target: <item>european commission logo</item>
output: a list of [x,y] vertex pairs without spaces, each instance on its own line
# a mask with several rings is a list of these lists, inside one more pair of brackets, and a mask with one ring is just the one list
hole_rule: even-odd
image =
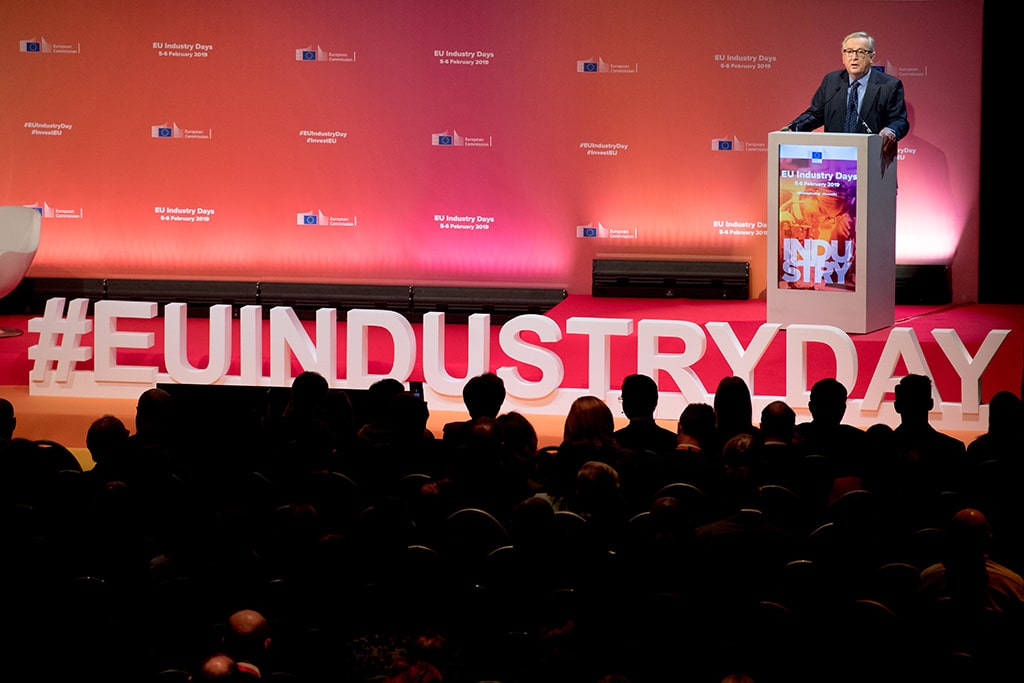
[[169,124],[165,123],[151,127],[151,137],[162,139],[212,140],[212,129],[203,129],[181,128],[175,123]]
[[48,53],[52,51],[51,45],[44,38],[40,38],[40,40],[33,39],[29,40],[23,40],[19,42],[19,51],[26,53]]
[[576,227],[576,238],[605,238],[609,237],[609,231],[599,222],[593,222],[590,224]]
[[315,48],[311,46],[305,47],[307,48],[296,49],[296,61],[310,62],[321,61],[327,61],[327,52],[318,45]]
[[721,138],[713,139],[711,145],[712,151],[743,151],[744,147],[743,143],[736,138]]
[[465,142],[465,138],[453,130],[450,132],[446,129],[444,132],[432,134],[431,138],[433,146],[464,146]]
[[356,227],[358,223],[356,216],[329,216],[318,210],[311,210],[296,214],[296,225],[303,226],[351,227]]
[[169,125],[165,124],[151,127],[151,136],[154,138],[164,138],[168,139],[175,138],[184,138],[184,131],[174,123]]
[[80,44],[70,43],[51,43],[41,36],[39,40],[33,39],[19,41],[19,51],[25,53],[43,53],[80,54],[81,50]]
[[599,58],[592,58],[577,61],[577,73],[607,73],[610,71],[610,67],[602,58],[598,57]]
[[41,206],[37,203],[25,207],[33,209],[39,212],[42,218],[71,219],[82,219],[85,210],[81,208],[73,209],[64,209],[51,207],[47,202],[43,202]]
[[810,157],[811,163],[818,164],[822,164],[824,159],[823,151],[812,151]]
[[305,62],[317,62],[356,63],[356,55],[355,51],[345,52],[337,52],[323,49],[319,44],[315,47],[309,46],[295,50],[295,57],[296,61]]

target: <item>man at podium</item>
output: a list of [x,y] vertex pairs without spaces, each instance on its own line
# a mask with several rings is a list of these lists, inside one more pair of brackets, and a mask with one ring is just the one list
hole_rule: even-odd
[[841,50],[844,69],[827,73],[813,96],[809,107],[785,127],[783,131],[811,131],[823,125],[825,132],[876,134],[882,135],[882,157],[888,161],[895,157],[898,141],[907,135],[909,131],[903,84],[900,79],[872,67],[875,54],[875,42],[872,36],[863,32],[854,32],[844,38]]

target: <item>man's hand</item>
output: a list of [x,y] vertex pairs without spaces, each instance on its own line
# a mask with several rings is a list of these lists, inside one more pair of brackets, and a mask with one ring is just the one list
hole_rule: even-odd
[[888,128],[883,128],[880,134],[882,137],[881,160],[881,169],[883,177],[886,169],[895,159],[898,149],[898,141],[895,133]]

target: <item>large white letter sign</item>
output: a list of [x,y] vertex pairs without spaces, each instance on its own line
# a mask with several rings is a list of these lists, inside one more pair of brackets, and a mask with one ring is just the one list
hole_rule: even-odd
[[117,330],[117,318],[151,319],[157,315],[158,307],[155,302],[139,302],[104,300],[95,302],[94,313],[94,374],[97,382],[118,382],[150,385],[154,383],[158,368],[154,366],[117,366],[117,348],[144,349],[152,348],[156,336],[151,332],[130,332]]
[[[405,317],[394,311],[359,309],[351,309],[347,316],[346,383],[346,388],[355,389],[365,389],[370,387],[374,382],[387,377],[392,377],[404,383],[410,376],[414,367],[417,346],[413,327]],[[394,356],[391,372],[383,374],[372,374],[368,373],[369,363],[369,327],[380,327],[389,333],[394,346]]]
[[838,327],[821,325],[789,325],[786,329],[786,402],[795,407],[807,406],[810,392],[807,386],[807,345],[812,342],[820,342],[831,348],[835,355],[836,363],[835,377],[849,392],[853,391],[858,371],[858,358],[856,348],[848,334]]
[[564,378],[564,366],[560,357],[554,352],[528,343],[522,339],[522,332],[527,331],[535,332],[541,342],[556,342],[562,338],[561,331],[554,321],[544,316],[535,314],[528,314],[515,317],[503,325],[499,333],[499,342],[502,350],[510,359],[539,368],[543,374],[538,382],[529,382],[523,378],[518,368],[511,366],[499,367],[495,373],[504,381],[509,396],[522,399],[538,399],[549,395],[558,390]]
[[610,350],[611,336],[629,336],[633,329],[633,320],[624,318],[611,319],[582,317],[572,317],[566,320],[566,332],[574,334],[584,334],[588,336],[588,377],[587,392],[596,396],[602,397],[610,390],[610,369],[611,357]]
[[187,305],[182,303],[166,304],[164,312],[165,334],[165,361],[170,378],[177,384],[214,384],[229,372],[231,359],[231,306],[227,304],[211,305],[209,313],[209,361],[205,369],[199,369],[192,365],[188,359]]
[[[638,372],[657,379],[659,370],[663,370],[671,376],[683,395],[685,403],[708,402],[709,398],[706,388],[691,366],[704,356],[707,346],[707,338],[700,326],[689,321],[641,320],[638,324],[637,356]],[[685,344],[684,352],[676,354],[659,352],[659,340],[667,337],[682,339]]]
[[490,362],[490,314],[473,314],[469,316],[468,322],[467,374],[462,378],[455,378],[447,372],[444,361],[446,356],[445,329],[445,316],[443,312],[426,312],[423,317],[423,345],[422,365],[425,383],[435,392],[442,395],[461,398],[462,389],[469,378],[489,372]]

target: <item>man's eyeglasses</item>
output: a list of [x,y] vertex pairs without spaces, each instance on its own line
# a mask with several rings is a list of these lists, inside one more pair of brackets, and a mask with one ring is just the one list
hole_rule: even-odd
[[873,54],[873,51],[865,49],[842,49],[842,54],[848,57],[859,56],[864,57]]

